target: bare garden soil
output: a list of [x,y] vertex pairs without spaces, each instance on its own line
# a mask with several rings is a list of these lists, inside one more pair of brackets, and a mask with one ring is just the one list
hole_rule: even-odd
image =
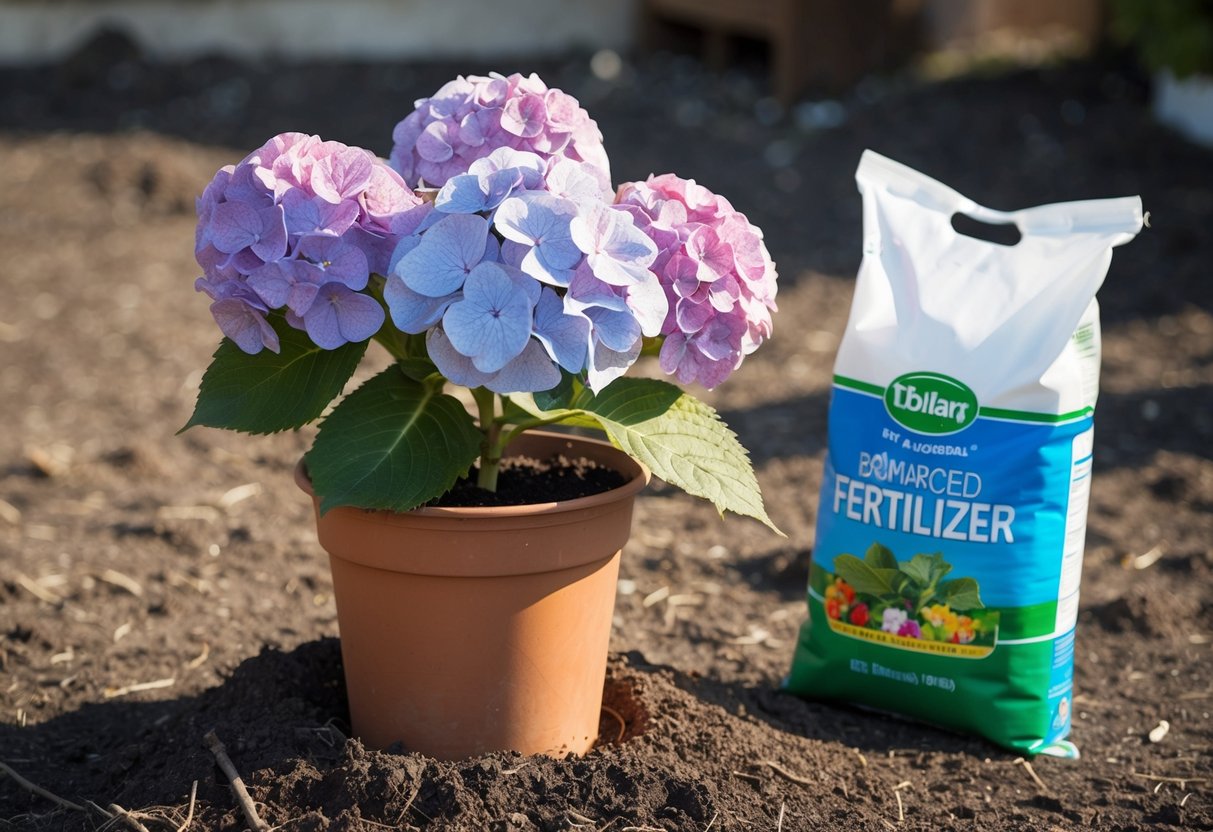
[[[619,182],[671,169],[724,193],[763,228],[782,275],[775,337],[710,399],[751,450],[770,513],[787,539],[656,484],[642,496],[623,560],[599,748],[567,761],[500,754],[454,763],[368,749],[350,738],[331,585],[307,501],[290,475],[312,433],[253,438],[196,428],[178,437],[219,334],[192,285],[193,200],[214,171],[282,129],[313,132],[387,153],[393,123],[453,73],[492,66],[149,64],[121,42],[109,40],[55,67],[0,71],[0,763],[78,809],[55,802],[0,771],[0,829],[121,829],[85,803],[127,808],[148,831],[180,828],[197,782],[191,829],[241,829],[247,824],[202,737],[215,730],[266,821],[278,829],[705,830],[1116,830],[1213,829],[1213,281],[1213,156],[1152,123],[1146,83],[1116,62],[1087,63],[930,83],[871,79],[839,101],[808,103],[779,119],[756,74],[708,75],[684,59],[650,57],[609,82],[593,78],[583,57],[539,68],[548,81],[578,96],[600,122]],[[1077,655],[1074,733],[1082,760],[1020,759],[983,741],[842,705],[803,701],[778,692],[803,616],[833,354],[844,323],[861,246],[860,209],[851,174],[865,146],[915,166],[995,208],[1141,192],[1155,226],[1116,254],[1104,291],[1105,361]]]

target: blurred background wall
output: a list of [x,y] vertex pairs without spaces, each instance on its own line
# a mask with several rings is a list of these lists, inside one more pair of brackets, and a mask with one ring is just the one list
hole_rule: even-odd
[[217,53],[237,57],[380,59],[531,55],[549,55],[587,46],[621,49],[631,45],[640,0],[319,0],[0,0],[0,64],[42,63],[62,58],[98,30],[119,30],[133,38],[150,58],[170,60]]
[[43,63],[60,59],[101,29],[122,31],[138,43],[148,58],[170,60],[217,54],[241,58],[332,59],[393,59],[523,55],[546,56],[581,48],[629,49],[636,46],[666,45],[671,37],[697,33],[705,56],[714,64],[727,64],[735,38],[767,42],[781,98],[790,98],[805,83],[845,85],[864,73],[889,67],[916,52],[979,48],[1004,40],[1043,39],[1081,49],[1096,39],[1104,22],[1105,0],[701,0],[339,0],[0,0],[0,64]]

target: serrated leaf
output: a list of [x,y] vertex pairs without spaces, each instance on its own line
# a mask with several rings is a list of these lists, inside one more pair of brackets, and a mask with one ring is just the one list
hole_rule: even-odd
[[870,566],[874,568],[899,569],[898,563],[892,551],[878,542],[874,542],[867,550],[865,556],[864,561]]
[[557,407],[550,409],[541,408],[536,401],[535,394],[525,393],[514,393],[507,396],[504,415],[508,421],[518,424],[526,419],[541,420],[546,423],[558,423],[571,426],[588,428],[600,431],[606,431],[599,420],[582,410]]
[[257,434],[268,434],[300,427],[316,419],[340,392],[353,373],[366,350],[367,342],[347,344],[335,350],[325,350],[315,345],[307,334],[291,327],[279,316],[271,316],[270,321],[279,335],[280,352],[276,354],[267,350],[249,356],[228,339],[224,338],[202,380],[194,413],[181,431],[197,425],[228,429]]
[[834,561],[834,572],[859,593],[884,597],[896,595],[898,591],[898,577],[902,575],[897,569],[874,568],[856,556],[849,554],[839,554]]
[[483,436],[465,407],[456,399],[441,392],[441,385],[420,383],[408,377],[393,365],[362,385],[343,400],[323,422],[306,462],[315,492],[321,496],[321,513],[340,505],[408,511],[446,492],[472,465],[479,454]]
[[759,487],[746,450],[713,409],[669,383],[655,379],[619,378],[596,395],[577,397],[576,406],[597,418],[614,444],[649,467],[653,474],[693,495],[710,500],[722,514],[726,510],[757,519],[779,534],[783,535],[766,514]]
[[944,582],[939,585],[937,592],[944,598],[952,609],[963,611],[984,608],[984,605],[980,598],[978,582],[972,578],[966,577]]

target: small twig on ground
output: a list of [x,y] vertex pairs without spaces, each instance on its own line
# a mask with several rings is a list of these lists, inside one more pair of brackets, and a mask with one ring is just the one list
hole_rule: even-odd
[[396,826],[401,826],[403,819],[409,812],[415,800],[419,794],[421,787],[421,783],[419,780],[414,787],[412,793],[406,802],[404,807],[396,819]]
[[856,748],[852,748],[853,751],[856,755],[860,763],[863,768],[868,768],[868,762],[864,754]]
[[803,777],[795,775],[776,762],[771,760],[763,760],[759,763],[769,767],[782,776],[795,783],[808,786],[814,785],[813,781]]
[[595,825],[596,821],[569,808],[566,812],[567,816],[572,819],[573,825]]
[[1025,770],[1033,781],[1039,787],[1042,792],[1049,793],[1049,788],[1037,774],[1029,761],[1024,758],[1018,758],[1012,763],[1015,765],[1022,765]]
[[719,811],[716,811],[713,815],[706,827],[704,828],[703,832],[709,832],[715,823],[719,816]]
[[176,828],[176,832],[185,832],[192,823],[195,807],[198,782],[196,779],[192,784],[191,789],[187,816],[184,822]]
[[108,568],[96,577],[101,581],[124,590],[137,598],[141,598],[144,594],[143,586],[134,579],[127,575],[111,568]]
[[20,786],[29,791],[55,803],[61,807],[81,812],[86,811],[84,807],[60,797],[24,778],[4,762],[0,761],[0,770],[12,779]]
[[115,817],[125,822],[130,828],[136,832],[150,832],[132,813],[115,803],[111,803],[109,809],[114,813]]
[[904,807],[900,791],[899,789],[894,789],[894,793],[898,809],[898,819],[899,823],[903,823],[905,819]]
[[108,699],[120,697],[132,693],[170,687],[175,684],[175,678],[165,678],[162,679],[115,688],[106,688],[103,692],[103,696]]
[[760,784],[765,782],[763,778],[750,774],[736,770],[732,770],[732,775],[736,777]]
[[109,822],[101,828],[106,828],[114,822],[114,814],[91,800],[86,800],[84,804]]
[[216,504],[219,509],[226,511],[239,502],[258,495],[262,492],[262,487],[259,483],[253,482],[232,488],[227,491],[217,500]]
[[1148,773],[1144,773],[1133,771],[1131,775],[1159,782],[1180,784],[1182,789],[1183,784],[1190,783],[1203,783],[1208,782],[1208,778],[1192,777],[1175,777],[1161,776]]
[[200,654],[186,663],[185,667],[191,670],[195,669],[202,665],[208,658],[210,650],[209,643],[205,642],[204,641]]
[[268,824],[259,817],[255,806],[239,774],[228,756],[224,745],[217,736],[215,730],[210,730],[204,737],[204,743],[215,758],[218,765],[228,779],[238,802],[250,826],[257,832],[269,832],[270,828]]
[[782,829],[786,806],[786,802],[781,802],[781,805],[777,823],[777,827],[776,832],[781,832]]
[[646,595],[642,602],[643,607],[648,608],[666,599],[670,594],[670,587],[666,585]]
[[47,589],[37,582],[22,573],[16,575],[16,582],[27,591],[43,602],[53,605],[58,605],[63,602],[63,598]]
[[606,705],[602,705],[601,710],[613,717],[619,724],[619,734],[615,741],[617,743],[622,742],[627,730],[626,722],[621,714],[614,709]]

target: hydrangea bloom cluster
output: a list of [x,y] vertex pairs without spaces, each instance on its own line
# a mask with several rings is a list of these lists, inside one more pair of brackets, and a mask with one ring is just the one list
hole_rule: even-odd
[[197,202],[196,257],[204,272],[195,287],[212,298],[211,312],[223,332],[245,352],[279,351],[279,337],[266,318],[270,309],[283,309],[288,324],[306,331],[314,343],[326,349],[369,339],[385,321],[382,306],[364,291],[372,272],[383,273],[399,238],[414,231],[429,209],[391,168],[367,151],[296,132],[276,136],[237,165],[221,168]]
[[440,187],[452,177],[469,171],[472,163],[503,147],[533,153],[545,160],[560,157],[592,163],[609,175],[609,165],[598,127],[576,99],[557,89],[549,89],[537,75],[461,76],[443,86],[433,96],[415,101],[415,110],[395,127],[391,163],[410,185]]
[[660,355],[661,368],[684,383],[697,382],[710,389],[723,382],[772,332],[771,311],[775,311],[776,270],[759,231],[725,199],[692,181],[668,174],[621,186],[617,203],[632,213],[637,223],[656,243],[659,253],[653,264],[668,297],[669,310],[660,332],[664,337]]
[[[546,86],[537,76],[462,76],[444,86],[395,127],[392,167],[362,149],[296,133],[278,135],[238,164],[221,169],[198,201],[196,255],[205,272],[195,286],[213,299],[211,310],[222,331],[246,353],[280,349],[278,335],[268,318],[272,309],[324,350],[366,340],[380,331],[387,314],[400,332],[425,336],[427,356],[450,382],[503,394],[550,390],[561,381],[561,370],[580,377],[596,392],[626,372],[640,355],[646,338],[661,342],[660,363],[666,372],[710,388],[719,384],[770,334],[776,274],[760,232],[725,200],[693,182],[667,174],[624,185],[615,197],[598,127],[572,96]],[[442,187],[424,199],[408,186],[420,182]]]
[[402,239],[391,264],[384,293],[395,326],[410,334],[425,333],[429,356],[445,377],[458,384],[504,393],[547,390],[560,383],[560,367],[575,375],[584,372],[588,383],[596,391],[624,373],[640,354],[643,338],[658,336],[667,311],[665,293],[650,267],[657,255],[656,245],[634,223],[631,214],[603,200],[606,175],[593,164],[501,147],[470,165],[468,172],[451,176],[435,198],[434,211],[417,234]]

